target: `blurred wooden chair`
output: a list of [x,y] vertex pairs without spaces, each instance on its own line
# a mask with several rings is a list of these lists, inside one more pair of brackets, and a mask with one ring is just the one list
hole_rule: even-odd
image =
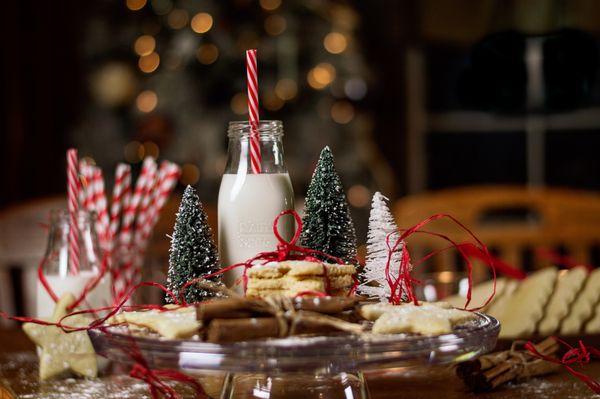
[[[600,245],[600,195],[583,191],[549,188],[532,188],[509,186],[478,186],[444,190],[405,197],[395,203],[394,212],[399,228],[408,228],[434,214],[448,213],[463,223],[501,259],[518,268],[523,268],[525,264],[534,270],[549,263],[534,257],[535,250],[539,248],[559,249],[567,253],[569,257],[583,264],[591,264],[592,247]],[[415,259],[433,250],[448,246],[447,242],[427,234],[413,234],[407,242]],[[457,251],[445,251],[432,258],[428,271],[456,270],[459,263]],[[468,235],[449,221],[435,221],[425,229],[448,235],[459,242],[468,241]],[[475,274],[479,280],[486,275],[484,268],[476,267]]]

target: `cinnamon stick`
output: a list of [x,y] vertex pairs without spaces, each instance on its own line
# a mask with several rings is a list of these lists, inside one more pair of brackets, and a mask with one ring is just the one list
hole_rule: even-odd
[[243,319],[214,319],[210,322],[206,331],[206,341],[214,343],[224,343],[237,342],[279,336],[279,321],[275,318],[245,318]]
[[[522,379],[549,373],[555,371],[558,367],[554,364],[534,358],[531,354],[522,350],[518,351],[510,350],[482,356],[476,360],[459,364],[457,368],[457,375],[470,387],[475,391],[483,391],[493,389],[509,381]],[[548,356],[555,354],[558,350],[559,346],[555,339],[551,337],[535,345],[536,349],[541,353]]]
[[202,302],[197,305],[197,320],[205,323],[216,318],[224,319],[235,318],[249,318],[253,316],[268,314],[265,312],[260,310],[256,303],[256,301],[239,297],[232,297],[230,298],[226,298]]

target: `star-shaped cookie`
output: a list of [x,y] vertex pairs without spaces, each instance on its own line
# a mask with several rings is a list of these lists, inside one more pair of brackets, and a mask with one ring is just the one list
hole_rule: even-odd
[[[96,355],[89,337],[86,331],[82,331],[66,333],[61,328],[54,326],[48,326],[32,323],[24,323],[23,329],[30,339],[41,349],[39,371],[40,380],[46,380],[72,372],[77,375],[85,377],[97,377],[97,364]],[[69,293],[65,293],[57,303],[52,317],[45,321],[57,322],[69,313],[66,309],[75,302],[75,297]],[[86,315],[73,315],[61,321],[65,326],[74,327],[85,327],[93,320]]]

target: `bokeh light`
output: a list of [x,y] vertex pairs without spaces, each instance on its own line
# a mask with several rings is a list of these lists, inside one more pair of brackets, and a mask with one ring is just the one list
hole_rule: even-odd
[[281,100],[288,101],[294,98],[297,94],[297,84],[293,79],[285,78],[278,81],[275,87],[275,93]]
[[137,96],[136,101],[136,105],[139,111],[146,113],[153,111],[156,107],[158,103],[158,99],[157,95],[154,91],[150,90],[144,90]]
[[350,187],[348,191],[348,202],[353,206],[358,208],[362,208],[368,206],[371,198],[371,194],[368,188],[363,185],[358,184]]
[[143,143],[144,155],[145,157],[150,156],[156,158],[158,158],[160,153],[159,148],[157,144],[151,141],[147,141]]
[[281,0],[260,0],[260,6],[264,9],[270,11],[271,11],[275,10],[281,6]]
[[238,115],[243,115],[248,113],[247,96],[245,93],[236,93],[232,98],[230,102],[230,105],[233,112]]
[[211,15],[207,13],[198,13],[192,18],[191,23],[191,27],[194,32],[202,34],[208,32],[212,27],[213,23],[213,19]]
[[217,47],[213,44],[204,44],[199,47],[196,56],[199,62],[205,65],[213,64],[217,59],[219,55],[219,51]]
[[364,80],[360,78],[351,78],[345,83],[344,88],[344,92],[347,97],[353,100],[358,100],[363,99],[367,92],[367,86]]
[[150,54],[140,57],[139,62],[138,60],[138,65],[141,71],[146,73],[150,73],[154,71],[158,68],[160,62],[160,58],[158,54],[154,52],[150,53]]
[[180,29],[184,28],[187,24],[189,20],[189,15],[187,11],[183,9],[175,9],[170,12],[167,18],[167,22],[169,26],[173,29]]
[[182,167],[181,171],[180,182],[184,185],[193,185],[197,183],[200,177],[200,172],[199,168],[195,165],[190,163],[185,163]]
[[134,51],[140,56],[145,56],[151,54],[155,49],[156,44],[155,40],[152,36],[148,35],[142,35],[135,40],[134,47]]
[[132,163],[138,163],[143,159],[145,154],[143,145],[138,141],[130,141],[124,148],[124,158],[127,162]]
[[342,124],[346,124],[352,121],[354,117],[354,109],[353,105],[349,102],[344,100],[334,102],[331,108],[331,118],[337,123]]
[[133,11],[136,11],[142,9],[146,4],[146,0],[126,0],[126,4],[127,8]]
[[336,75],[336,71],[332,64],[326,63],[320,63],[312,69],[309,72],[307,79],[309,84],[312,88],[319,89],[323,89],[328,85],[334,80]]
[[347,46],[347,40],[345,36],[341,33],[337,32],[331,32],[325,36],[323,43],[324,46],[327,51],[333,54],[339,54],[346,50]]
[[271,90],[267,90],[269,91],[265,91],[262,97],[262,101],[263,105],[267,110],[272,111],[276,111],[282,108],[284,104],[283,100],[277,96],[275,92]]
[[173,7],[173,4],[171,0],[151,0],[151,4],[154,11],[157,15],[165,15],[169,13]]
[[264,28],[267,33],[272,36],[277,36],[284,32],[287,26],[286,20],[283,16],[275,14],[276,15],[271,15],[267,17],[264,24]]

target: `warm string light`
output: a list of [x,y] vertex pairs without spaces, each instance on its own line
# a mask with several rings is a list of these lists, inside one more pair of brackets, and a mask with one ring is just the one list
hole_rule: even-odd
[[238,115],[244,115],[248,113],[247,97],[246,93],[241,92],[235,94],[232,98],[230,102],[230,106],[233,112]]
[[150,53],[150,54],[140,57],[138,64],[140,70],[145,73],[151,73],[155,71],[158,67],[160,63],[160,56],[155,52]]
[[219,51],[216,45],[212,44],[204,44],[199,47],[196,56],[199,62],[205,65],[209,65],[215,62],[219,55]]
[[195,32],[201,34],[208,32],[212,28],[213,24],[213,19],[211,15],[207,13],[202,12],[202,13],[195,14],[191,21],[191,29]]
[[170,28],[177,30],[184,28],[188,24],[189,20],[189,15],[187,11],[183,9],[173,9],[169,14],[167,18],[167,22]]
[[267,34],[272,36],[276,36],[282,34],[286,30],[287,26],[287,22],[284,17],[280,15],[275,14],[267,17],[264,23],[264,28]]
[[138,141],[132,141],[125,145],[124,150],[124,159],[129,163],[135,164],[140,162],[144,157],[144,148],[142,144]]
[[126,6],[129,10],[136,11],[137,11],[143,8],[146,4],[146,0],[126,0]]
[[281,0],[260,0],[259,2],[261,7],[265,10],[270,11],[272,11],[278,9],[281,5]]
[[155,40],[152,36],[148,35],[142,35],[135,40],[134,47],[134,51],[140,56],[146,56],[152,53],[155,49],[156,44]]
[[345,51],[347,47],[348,43],[346,36],[344,34],[337,32],[331,32],[325,36],[323,43],[325,49],[330,53],[335,54],[339,54]]
[[326,87],[332,83],[336,76],[336,70],[334,66],[329,63],[320,63],[309,71],[307,78],[309,84],[312,88],[317,89],[322,89]]
[[146,113],[153,111],[156,107],[158,103],[158,99],[157,95],[154,91],[150,90],[144,90],[137,96],[136,101],[136,105],[139,111]]
[[182,166],[181,172],[180,181],[183,185],[192,185],[196,184],[199,180],[200,176],[200,172],[199,168],[195,165],[190,163],[187,163]]

